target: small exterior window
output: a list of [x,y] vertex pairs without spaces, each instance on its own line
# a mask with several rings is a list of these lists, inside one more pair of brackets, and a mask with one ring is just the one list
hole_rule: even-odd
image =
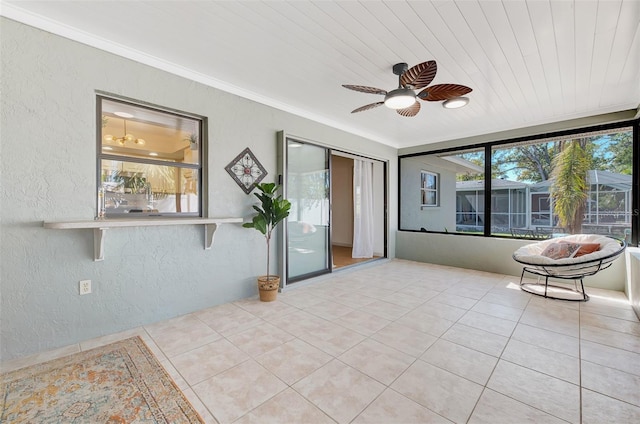
[[102,218],[127,218],[157,216],[170,217],[201,217],[203,209],[201,192],[202,182],[202,149],[204,118],[150,107],[106,97],[98,96],[97,101],[99,122],[98,135],[98,194],[97,217]]
[[426,171],[421,171],[421,207],[432,207],[439,206],[439,174]]

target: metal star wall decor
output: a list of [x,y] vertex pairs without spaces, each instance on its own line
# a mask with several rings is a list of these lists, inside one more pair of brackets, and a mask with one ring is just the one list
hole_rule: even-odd
[[248,147],[246,148],[224,168],[229,174],[243,190],[248,195],[253,189],[267,174],[267,172]]

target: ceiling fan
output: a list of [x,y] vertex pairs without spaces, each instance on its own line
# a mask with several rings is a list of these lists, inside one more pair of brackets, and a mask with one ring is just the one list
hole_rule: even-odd
[[[469,99],[463,96],[473,90],[468,87],[457,84],[441,84],[429,86],[438,71],[436,61],[430,60],[408,68],[407,63],[398,63],[393,66],[393,73],[399,77],[398,88],[388,91],[372,87],[357,85],[343,85],[346,89],[372,94],[385,95],[384,101],[369,104],[355,109],[351,113],[362,112],[383,105],[395,110],[398,114],[408,117],[415,116],[419,111],[421,106],[417,99],[428,101],[443,101],[443,106],[447,108],[454,108],[461,107],[467,104]],[[417,94],[413,91],[423,89]]]

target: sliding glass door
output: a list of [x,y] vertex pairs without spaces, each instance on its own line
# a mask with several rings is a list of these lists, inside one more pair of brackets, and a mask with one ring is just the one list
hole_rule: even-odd
[[329,149],[286,137],[284,141],[283,157],[285,158],[284,181],[285,196],[292,204],[286,227],[286,263],[287,283],[293,282],[331,271],[330,212],[330,154]]

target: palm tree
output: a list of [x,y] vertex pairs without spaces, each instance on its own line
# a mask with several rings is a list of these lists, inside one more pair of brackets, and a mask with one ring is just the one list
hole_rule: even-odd
[[591,158],[587,153],[587,144],[590,140],[583,139],[561,140],[560,152],[554,159],[552,175],[551,195],[554,201],[554,209],[559,218],[561,226],[565,227],[570,234],[581,234],[588,191],[587,175],[591,165]]

